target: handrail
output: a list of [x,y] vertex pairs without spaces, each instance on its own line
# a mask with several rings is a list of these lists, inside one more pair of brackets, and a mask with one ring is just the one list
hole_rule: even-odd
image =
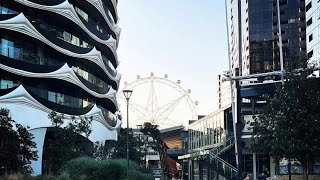
[[[232,140],[234,140],[234,136],[232,135],[227,138],[223,140],[223,144],[225,144],[220,146],[215,147],[211,150],[210,151],[211,153],[216,152],[216,153],[213,154],[219,155],[219,152],[223,150],[220,150],[221,146],[223,146],[227,147],[231,145],[232,144],[233,144]],[[230,144],[227,143],[230,142]]]
[[[223,141],[223,145],[219,146],[216,147],[209,151],[206,151],[209,153],[210,157],[210,161],[213,161],[214,158],[216,160],[223,164],[224,168],[223,166],[224,172],[226,167],[230,169],[231,171],[236,172],[237,172],[237,169],[227,162],[221,158],[220,159],[219,154],[233,145],[234,145],[234,136],[232,135],[228,136],[226,136]],[[227,130],[225,134],[229,134]],[[217,165],[219,166],[218,163]]]
[[216,159],[226,165],[235,172],[237,172],[237,169],[227,162],[218,156],[217,155]]

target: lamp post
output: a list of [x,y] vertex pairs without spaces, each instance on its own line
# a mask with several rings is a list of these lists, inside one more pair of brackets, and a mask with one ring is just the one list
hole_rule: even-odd
[[140,132],[142,128],[142,125],[136,125],[136,126],[138,130],[138,131],[139,145],[138,143],[139,150],[138,148],[139,152],[139,166],[141,165],[140,161],[141,163],[141,155],[140,157],[141,153],[141,145],[140,140],[141,142],[140,135],[141,132]]
[[145,165],[145,169],[147,169],[148,163],[147,165],[148,162],[146,158],[147,158],[147,154],[148,146],[147,148],[148,142],[148,135],[144,135],[144,154],[145,152],[144,157]]
[[129,173],[128,175],[129,169],[129,100],[133,91],[131,90],[123,90],[123,93],[126,99],[127,103],[127,177],[129,177]]

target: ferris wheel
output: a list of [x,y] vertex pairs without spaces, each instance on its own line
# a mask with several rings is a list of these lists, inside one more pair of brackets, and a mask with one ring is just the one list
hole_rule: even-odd
[[[190,96],[191,90],[189,89],[186,90],[181,87],[181,83],[180,79],[175,82],[168,79],[168,75],[166,74],[162,77],[156,77],[152,72],[149,77],[140,77],[138,74],[136,80],[130,83],[124,82],[124,88],[120,91],[119,91],[117,96],[119,101],[121,112],[124,112],[122,116],[126,118],[126,100],[123,95],[122,90],[132,90],[133,92],[129,101],[129,126],[134,128],[138,125],[142,125],[147,122],[158,125],[160,129],[183,125],[187,126],[189,120],[197,120],[196,106],[198,102],[192,100]],[[126,127],[126,121],[123,121],[123,126]]]

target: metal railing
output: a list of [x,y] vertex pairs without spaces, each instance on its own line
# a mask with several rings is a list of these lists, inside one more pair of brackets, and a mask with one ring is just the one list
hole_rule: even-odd
[[237,169],[229,163],[223,159],[218,156],[222,154],[222,153],[230,149],[234,146],[234,137],[231,132],[226,131],[225,133],[226,135],[221,146],[218,146],[208,151],[208,155],[209,153],[211,167],[214,167],[218,173],[228,179],[230,179],[236,175],[237,173]]

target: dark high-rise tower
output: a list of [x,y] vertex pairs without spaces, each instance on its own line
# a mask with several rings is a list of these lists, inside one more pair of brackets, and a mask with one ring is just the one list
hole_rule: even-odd
[[[274,70],[280,70],[279,56],[278,35],[277,0],[241,0],[241,13],[238,13],[239,4],[238,0],[231,0],[231,41],[233,68],[240,68],[241,75],[246,75],[273,71]],[[290,64],[295,59],[306,60],[306,32],[305,9],[305,0],[299,0],[294,1],[284,0],[280,0],[280,17],[281,31],[283,42],[284,64]],[[241,41],[241,52],[239,52],[239,41]],[[241,57],[239,60],[239,53],[241,53]]]
[[93,131],[89,137],[90,141],[116,140],[121,123],[116,114],[118,108],[115,94],[117,91],[121,75],[117,72],[118,61],[116,52],[120,31],[117,25],[117,0],[0,0],[0,107],[7,107],[11,112],[13,119],[24,125],[28,125],[35,136],[37,144],[39,160],[32,164],[36,175],[41,173],[42,149],[47,129],[51,124],[46,115],[53,110],[64,115],[66,122],[72,118],[89,117],[93,119],[92,126]]

